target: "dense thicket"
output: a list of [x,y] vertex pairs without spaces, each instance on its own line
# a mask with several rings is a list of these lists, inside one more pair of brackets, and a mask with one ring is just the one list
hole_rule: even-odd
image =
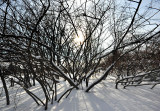
[[[140,72],[146,72],[159,69],[160,57],[159,59],[160,47],[159,15],[160,9],[158,5],[159,1],[153,0],[147,3],[143,3],[146,1],[139,0],[135,1],[131,0],[125,0],[121,2],[113,0],[81,0],[83,1],[75,0],[2,0],[0,3],[0,74],[4,89],[5,89],[7,104],[9,104],[9,93],[7,87],[6,80],[10,80],[12,88],[16,84],[21,86],[34,100],[38,105],[43,104],[46,110],[49,101],[53,102],[54,99],[59,102],[64,95],[69,94],[74,88],[78,89],[81,88],[82,81],[86,81],[86,87],[85,91],[87,92],[107,77],[111,73],[117,74],[117,77],[124,75],[128,76],[135,75]],[[57,84],[61,84],[60,80],[62,79],[69,83],[68,90],[62,94],[61,98],[57,98]],[[36,85],[36,83],[40,85],[44,93],[46,101],[41,100],[38,96],[32,93],[29,88]],[[103,68],[104,73],[97,79],[92,83],[89,83],[90,77]],[[159,71],[156,76],[154,77],[159,77]]]

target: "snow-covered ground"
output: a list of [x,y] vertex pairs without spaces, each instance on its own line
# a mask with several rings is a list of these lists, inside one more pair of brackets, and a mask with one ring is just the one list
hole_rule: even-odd
[[[115,89],[115,85],[113,80],[109,78],[96,86],[88,93],[84,92],[84,90],[78,90],[74,89],[71,93],[68,98],[63,98],[60,102],[60,103],[55,102],[51,105],[49,102],[48,111],[160,111],[160,85],[158,85],[153,89],[149,89],[152,87],[150,86],[129,87],[125,89],[124,89],[120,87],[119,89]],[[11,104],[7,106],[5,102],[5,99],[4,94],[1,94],[0,99],[0,111],[42,111],[44,110],[44,106],[37,106],[37,104],[33,101],[31,97],[26,94],[22,89],[18,87],[11,90],[10,88],[10,92],[11,96],[10,95],[11,103]],[[34,93],[38,95],[39,97],[44,98],[40,86],[36,86],[31,89]],[[59,85],[59,90],[58,92],[64,91],[65,87],[61,85]],[[60,97],[61,93],[59,93]]]

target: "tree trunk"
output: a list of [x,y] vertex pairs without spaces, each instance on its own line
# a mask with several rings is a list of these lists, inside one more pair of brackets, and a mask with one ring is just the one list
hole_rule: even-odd
[[3,87],[5,91],[6,99],[7,105],[11,104],[10,103],[8,90],[6,84],[4,77],[4,76],[0,71],[1,80],[3,84]]
[[103,79],[107,77],[109,73],[112,69],[115,63],[114,63],[108,67],[104,75],[101,76],[100,79],[97,80],[90,85],[86,90],[86,92],[89,92],[90,88],[91,90],[92,88],[103,80],[105,80]]

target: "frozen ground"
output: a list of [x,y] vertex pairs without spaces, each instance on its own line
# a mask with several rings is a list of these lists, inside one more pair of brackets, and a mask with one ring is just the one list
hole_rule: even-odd
[[[121,88],[117,89],[114,88],[115,85],[113,80],[109,79],[108,79],[99,84],[88,93],[85,93],[84,90],[73,90],[69,96],[68,98],[64,98],[59,102],[61,103],[54,102],[54,104],[49,103],[48,110],[49,111],[160,111],[160,85],[157,85],[154,89],[150,89],[151,86],[128,87],[125,89]],[[5,99],[4,94],[1,94],[0,101],[0,111],[43,111],[45,107],[41,106],[37,106],[37,105],[24,91],[17,87],[10,91],[11,96],[11,104],[8,106],[5,105]],[[44,98],[40,87],[38,86],[30,90],[43,98]],[[65,87],[59,86],[59,92],[65,90]],[[60,92],[59,97],[61,94]]]

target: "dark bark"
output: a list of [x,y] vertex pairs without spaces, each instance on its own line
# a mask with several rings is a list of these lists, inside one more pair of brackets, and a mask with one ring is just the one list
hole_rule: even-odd
[[55,102],[57,99],[57,90],[56,81],[55,84]]
[[107,77],[109,73],[112,69],[113,68],[115,63],[113,64],[110,66],[109,66],[104,75],[101,76],[100,79],[97,80],[89,86],[86,90],[86,92],[89,92],[89,90],[99,83],[103,80],[105,80],[103,79]]
[[4,76],[1,72],[0,70],[0,73],[1,79],[3,86],[3,87],[5,91],[6,99],[6,104],[9,105],[10,103],[9,97],[9,93],[7,87]]

